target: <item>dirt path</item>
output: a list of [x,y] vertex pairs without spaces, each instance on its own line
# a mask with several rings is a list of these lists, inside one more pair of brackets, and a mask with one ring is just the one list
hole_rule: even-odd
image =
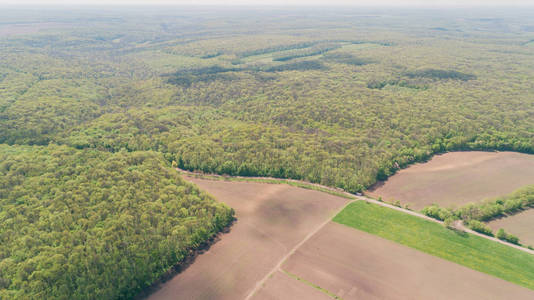
[[[221,180],[229,180],[226,178],[235,178],[243,181],[252,180],[267,180],[292,182],[331,191],[342,194],[353,199],[365,201],[389,208],[411,215],[441,224],[444,222],[432,218],[417,212],[383,202],[361,195],[357,195],[349,193],[341,189],[321,185],[293,179],[281,179],[269,177],[262,177],[224,176],[213,174],[203,175],[205,174],[196,173],[176,168],[178,171],[190,176],[200,177],[204,176],[208,177],[217,178]],[[522,251],[534,255],[534,251],[527,248],[503,241],[474,231],[461,224],[459,228],[468,233],[500,243]],[[274,269],[274,270],[269,273],[271,274],[278,269]],[[299,244],[302,244],[306,241],[303,241]],[[327,222],[321,226],[325,226]],[[320,228],[314,231],[317,232]],[[308,239],[312,236],[310,235],[307,239]],[[293,249],[293,251],[297,249]]]
[[328,220],[351,200],[322,192],[281,184],[276,185],[253,182],[232,182],[217,180],[208,180],[186,176],[182,177],[195,184],[204,191],[214,196],[218,200],[235,209],[237,219],[228,232],[223,235],[220,240],[199,256],[195,260],[189,267],[161,285],[149,298],[155,300],[194,299],[208,299],[229,300],[246,298],[274,267],[286,258],[287,254],[293,249],[314,230]]
[[[436,300],[461,299],[469,300],[476,299],[533,299],[534,291],[499,278],[435,256],[381,237],[335,222],[331,222],[299,248],[280,268],[304,281],[309,282],[334,295],[345,300],[374,299],[432,299]],[[265,286],[273,290],[273,284],[270,279]],[[298,280],[294,285],[301,284]]]
[[348,205],[357,200],[351,200],[345,205],[340,208],[331,216],[324,222],[312,231],[302,240],[289,251],[277,264],[268,274],[266,274],[264,278],[257,282],[254,288],[247,296],[245,300],[251,299],[257,291],[261,289],[266,281],[277,271],[281,271],[281,267],[284,262],[292,255],[296,252],[296,250],[300,247],[307,241],[324,227],[329,224],[332,218],[340,212]]

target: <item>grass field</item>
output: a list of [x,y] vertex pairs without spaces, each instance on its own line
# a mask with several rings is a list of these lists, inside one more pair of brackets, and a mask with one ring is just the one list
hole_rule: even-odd
[[490,241],[480,237],[456,232],[445,228],[439,224],[387,208],[361,201],[357,201],[349,205],[335,217],[334,221],[402,244],[433,255],[506,280],[534,290],[534,256],[501,244]]

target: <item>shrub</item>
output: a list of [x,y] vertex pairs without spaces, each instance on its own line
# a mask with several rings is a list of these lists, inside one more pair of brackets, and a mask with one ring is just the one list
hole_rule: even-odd
[[[488,200],[481,203],[470,203],[452,212],[463,220],[476,220],[484,222],[491,220],[497,217],[503,216],[507,214],[513,214],[533,206],[534,202],[534,185],[529,185],[518,190],[506,196]],[[435,211],[436,209],[431,210]]]
[[425,215],[430,217],[436,219],[443,221],[449,218],[453,217],[453,213],[449,210],[444,208],[439,207],[439,206],[434,204],[434,205],[429,206],[424,208],[421,212]]
[[445,219],[443,224],[444,224],[445,227],[451,229],[455,229],[453,225],[454,221],[454,219],[452,218],[448,218],[446,219]]
[[487,225],[486,224],[476,220],[468,220],[470,221],[466,222],[467,227],[477,232],[490,236],[494,236],[492,229]]
[[498,230],[496,236],[498,239],[502,240],[515,244],[519,245],[519,239],[518,237],[511,234],[506,233],[502,228]]

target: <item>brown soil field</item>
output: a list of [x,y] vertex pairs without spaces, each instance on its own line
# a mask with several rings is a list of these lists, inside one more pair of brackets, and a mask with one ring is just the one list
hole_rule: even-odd
[[511,152],[486,152],[474,151],[472,152],[453,152],[435,156],[429,162],[416,164],[400,171],[386,181],[371,188],[368,194],[376,198],[380,196],[387,201],[394,201],[398,200],[403,204],[407,204],[418,210],[435,203],[443,207],[458,206],[467,203],[508,194],[521,187],[534,182],[534,155]]
[[534,299],[534,291],[522,287],[497,278],[427,254],[382,238],[337,223],[331,222],[305,243],[282,265],[282,269],[333,293],[346,300],[351,299]]
[[[280,184],[273,184],[241,182],[214,181],[184,177],[231,207],[235,209],[237,219],[229,233],[225,234],[207,251],[196,258],[195,262],[182,272],[160,286],[158,290],[148,298],[153,299],[243,299],[255,288],[256,282],[261,280],[300,242],[311,232],[315,230],[327,220],[333,217],[334,213],[346,204],[349,200],[324,193]],[[292,291],[296,293],[302,293],[300,286]],[[301,283],[293,279],[297,284]]]
[[268,279],[264,286],[254,295],[252,299],[257,300],[267,300],[290,299],[322,300],[331,300],[331,297],[315,288],[286,274],[281,271],[277,271],[272,277]]
[[522,212],[518,214],[511,216],[494,220],[488,223],[488,224],[492,229],[497,230],[502,227],[506,232],[511,233],[519,237],[521,244],[534,246],[534,209],[530,209]]

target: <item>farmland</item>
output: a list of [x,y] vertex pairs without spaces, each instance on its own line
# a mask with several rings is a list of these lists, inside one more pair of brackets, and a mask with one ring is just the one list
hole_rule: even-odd
[[396,243],[344,225],[332,222],[296,251],[281,268],[317,285],[343,299],[502,299],[506,298],[521,299],[531,299],[534,292],[516,285]]
[[[438,224],[386,208],[360,201],[349,204],[331,221],[321,227],[317,226],[333,217],[332,212],[343,207],[349,200],[318,191],[302,189],[285,184],[217,180],[185,177],[235,209],[237,220],[228,234],[223,234],[211,248],[197,257],[192,265],[161,286],[149,299],[170,299],[179,295],[188,298],[230,299],[251,297],[249,299],[277,299],[289,297],[312,299],[330,299],[337,296],[343,299],[380,298],[395,299],[436,297],[440,299],[478,299],[510,297],[517,299],[530,299],[534,293],[531,255],[479,237],[457,233]],[[262,284],[256,291],[252,290],[263,280]],[[286,260],[280,260],[289,254]]]
[[412,216],[387,208],[360,201],[349,205],[333,219],[334,221],[396,242],[430,254],[509,281],[534,290],[534,261],[532,255],[480,237],[454,231],[435,223]]
[[235,210],[237,220],[229,232],[225,235],[206,252],[198,257],[190,267],[161,286],[149,299],[175,299],[181,297],[188,299],[236,299],[245,298],[257,281],[264,277],[290,249],[323,222],[331,218],[336,210],[342,207],[348,200],[316,191],[298,188],[281,184],[214,181],[194,178],[187,178],[195,184]]
[[479,202],[485,199],[505,195],[534,182],[534,155],[509,152],[485,152],[474,151],[470,152],[453,152],[435,156],[429,162],[416,164],[400,171],[383,183],[378,185],[368,193],[376,198],[380,197],[387,201],[399,201],[403,204],[407,204],[414,209],[421,209],[432,204],[437,204],[442,207],[459,206],[472,202]]
[[263,288],[251,298],[256,300],[279,299],[299,299],[322,300],[328,300],[332,299],[329,295],[321,291],[313,286],[292,277],[282,270],[279,270],[266,282]]
[[534,246],[534,231],[532,230],[534,227],[534,209],[529,209],[514,215],[510,216],[503,217],[492,221],[488,223],[489,227],[495,230],[502,228],[508,232],[518,237],[519,237],[521,243],[525,245],[529,245]]
[[[256,290],[257,281],[265,283],[266,290],[257,290],[257,297],[277,297],[277,287],[287,276],[288,292],[296,296],[335,293],[294,273],[275,270],[284,258],[349,200],[312,190],[263,183],[184,181],[175,170],[243,177],[272,177],[270,183],[290,179],[321,185],[334,194],[361,192],[391,177],[392,182],[412,165],[450,151],[513,151],[518,153],[472,152],[467,165],[451,160],[464,174],[451,172],[450,182],[440,171],[424,173],[444,187],[417,179],[426,192],[399,200],[416,208],[434,201],[446,206],[509,192],[532,179],[532,167],[526,155],[534,153],[534,47],[534,10],[341,8],[293,7],[110,7],[1,7],[0,12],[0,277],[0,299],[123,299],[132,297],[169,274],[187,266],[194,253],[205,251],[192,264],[160,288],[152,297],[176,297],[241,298]],[[496,251],[494,257],[485,259],[484,271],[523,284],[528,275],[518,268],[512,275],[502,271],[503,253]],[[445,247],[449,238],[460,251],[455,236],[445,235],[438,246]],[[530,265],[512,254],[506,263]],[[471,267],[475,263],[460,255],[456,259]],[[429,163],[457,154],[440,155]],[[203,248],[213,240],[217,241],[207,250]],[[417,190],[414,182],[403,185]]]

